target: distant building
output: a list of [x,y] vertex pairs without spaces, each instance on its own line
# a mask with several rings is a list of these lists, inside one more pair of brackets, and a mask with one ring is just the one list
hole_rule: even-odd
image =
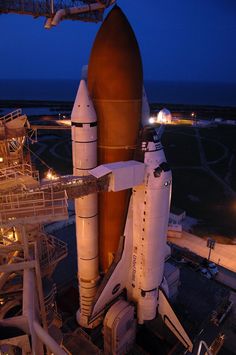
[[211,120],[196,120],[193,124],[193,125],[202,127],[213,126],[214,126],[216,122]]
[[182,229],[183,231],[182,224],[170,223],[168,225],[168,229],[167,236],[173,238],[181,238],[182,234]]
[[222,118],[215,118],[214,121],[216,124],[221,125],[236,125],[236,121],[234,120],[225,120]]
[[186,218],[186,212],[183,210],[179,208],[173,207],[171,207],[169,218],[169,224],[177,224],[182,225],[183,220]]
[[216,118],[213,120],[217,123],[221,123],[222,122],[222,118]]
[[231,120],[226,120],[224,123],[228,125],[235,125],[235,121]]
[[171,207],[169,218],[168,227],[168,234],[167,232],[168,237],[173,237],[180,238],[182,234],[183,227],[182,226],[183,220],[184,220],[186,216],[186,212],[183,210],[179,208],[173,207]]
[[161,109],[157,115],[157,122],[160,123],[171,123],[172,121],[172,117],[171,113],[168,109],[164,108],[162,110]]

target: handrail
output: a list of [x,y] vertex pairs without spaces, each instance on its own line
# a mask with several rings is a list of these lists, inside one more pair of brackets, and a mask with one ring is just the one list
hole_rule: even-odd
[[56,263],[63,258],[67,256],[68,251],[66,243],[58,239],[51,235],[43,235],[43,238],[40,249],[40,264],[42,268],[47,268],[45,267],[51,266]]
[[1,117],[0,118],[0,123],[2,120],[5,124],[6,123],[13,120],[14,119],[22,115],[22,110],[20,109],[16,109],[18,110],[13,111],[10,113]]
[[33,172],[32,167],[30,164],[24,163],[26,164],[20,164],[13,166],[0,169],[0,182],[3,181],[11,179],[16,179],[20,176],[25,176],[23,175],[31,176],[38,181],[39,181],[39,175],[38,171],[34,171]]
[[38,217],[40,218],[45,217],[45,220],[60,216],[61,215],[67,215],[67,200],[65,191],[56,192],[50,191],[52,192],[46,191],[48,192],[25,192],[18,194],[12,194],[0,195],[0,219],[2,223],[6,222],[11,223],[17,223],[17,220],[22,219],[28,219],[34,217]]

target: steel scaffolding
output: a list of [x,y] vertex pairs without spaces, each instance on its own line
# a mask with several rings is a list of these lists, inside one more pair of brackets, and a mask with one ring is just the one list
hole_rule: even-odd
[[[110,5],[113,1],[105,0],[79,0],[81,1],[73,0],[11,0],[0,0],[0,13],[9,13],[24,14],[31,15],[36,18],[42,16],[48,18],[52,18],[54,14],[61,10],[65,10],[65,14],[62,19],[80,20],[82,21],[97,22],[102,20],[103,16],[104,9]],[[82,12],[76,13],[71,13],[69,9],[75,9],[75,8],[83,10]],[[99,5],[98,9],[92,7],[95,5]],[[86,10],[86,6],[88,7]]]

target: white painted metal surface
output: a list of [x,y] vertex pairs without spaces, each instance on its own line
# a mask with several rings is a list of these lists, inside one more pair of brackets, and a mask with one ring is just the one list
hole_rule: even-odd
[[[99,279],[98,262],[98,240],[97,217],[97,194],[95,193],[75,200],[76,222],[77,256],[78,264],[78,275],[80,298],[80,308],[77,314],[77,319],[80,325],[84,327],[92,327],[93,324],[88,325],[88,317],[90,313],[92,301],[96,292],[97,283]],[[72,139],[73,171],[74,175],[88,175],[88,170],[96,167],[97,163],[97,120],[95,111],[87,89],[86,82],[81,80],[77,95],[74,104],[71,117],[72,125]]]
[[45,352],[43,350],[43,346],[44,340],[42,343],[35,332],[35,330],[33,324],[37,317],[38,304],[37,297],[35,291],[35,279],[33,270],[29,270],[25,269],[24,271],[23,286],[23,316],[25,316],[28,322],[29,334],[31,335],[32,349],[32,353],[35,353],[41,355]]
[[132,187],[143,183],[145,172],[145,164],[132,160],[130,161],[126,161],[104,164],[99,166],[94,169],[90,170],[89,173],[97,178],[99,178],[108,174],[111,174],[109,184],[109,190],[114,192],[119,191],[126,189],[132,188]]
[[146,146],[145,158],[144,161],[147,167],[144,184],[133,188],[133,253],[132,258],[133,262],[131,278],[132,286],[132,298],[136,300],[138,305],[138,321],[141,325],[145,320],[150,320],[156,317],[158,290],[163,278],[168,220],[170,204],[171,186],[171,170],[155,173],[155,169],[159,167],[162,163],[166,163],[165,155],[160,145],[157,147],[156,142],[145,142]]
[[[104,313],[111,303],[121,294],[122,290],[126,289],[127,293],[127,299],[136,305],[137,313],[137,320],[139,324],[155,318],[159,307],[163,320],[170,320],[165,323],[182,342],[186,348],[191,349],[192,345],[191,341],[175,315],[170,305],[166,303],[164,297],[159,297],[162,287],[168,294],[168,286],[165,279],[163,283],[164,269],[164,264],[166,256],[166,247],[171,191],[172,178],[170,169],[166,161],[162,146],[159,140],[159,136],[154,129],[147,129],[144,133],[143,140],[141,146],[140,156],[144,155],[145,171],[145,175],[143,183],[133,187],[133,191],[129,206],[124,235],[120,241],[120,245],[114,260],[106,276],[102,281],[95,299],[91,314],[91,320],[96,318],[99,314]],[[98,173],[107,173],[107,168],[103,167]],[[178,327],[177,331],[174,327]]]
[[120,300],[113,305],[112,305],[106,315],[104,322],[104,353],[107,355],[122,355],[127,353],[132,347],[134,343],[136,334],[136,321],[134,317],[134,307],[124,300]]
[[138,322],[142,324],[144,320],[149,320],[155,318],[157,307],[158,289],[162,281],[164,268],[164,262],[166,254],[166,237],[168,221],[170,200],[171,178],[171,172],[167,165],[163,149],[154,131],[155,141],[147,141],[142,143],[142,147],[144,155],[145,169],[145,175],[144,182],[133,188],[133,192],[125,228],[124,245],[120,247],[113,264],[108,273],[107,277],[102,283],[99,289],[99,296],[95,303],[92,313],[92,317],[96,315],[126,287],[129,299],[137,303],[138,317]]

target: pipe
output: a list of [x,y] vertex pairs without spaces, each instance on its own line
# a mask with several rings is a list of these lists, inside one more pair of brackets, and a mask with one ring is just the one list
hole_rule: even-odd
[[51,0],[50,3],[50,9],[52,15],[54,12],[54,0]]
[[46,20],[44,26],[45,29],[51,29],[52,25],[52,18],[46,18]]
[[[10,275],[10,273],[6,272],[2,272],[0,275],[0,290],[1,290],[8,279],[8,278]],[[17,257],[17,256],[19,252],[17,250],[10,259],[8,263],[8,265],[11,264],[15,263],[14,262],[14,258]]]
[[7,272],[9,273],[19,271],[26,269],[36,268],[35,267],[35,261],[33,260],[31,261],[25,261],[17,263],[8,264],[0,265],[0,272]]
[[205,341],[201,340],[199,344],[199,346],[198,350],[197,355],[200,355],[201,354],[202,346],[204,346],[206,350],[206,352],[208,355],[212,355],[212,353],[208,347]]
[[29,331],[31,336],[32,348],[32,354],[36,354],[39,355],[44,354],[43,348],[43,344],[37,336],[34,328],[33,323],[36,319],[37,305],[35,290],[35,281],[34,272],[31,270],[25,269],[24,271],[23,282],[23,316],[27,317],[29,327]]
[[[99,3],[95,3],[97,4],[92,4],[79,7],[75,7],[64,9],[62,9],[58,10],[52,20],[51,25],[54,26],[58,25],[58,24],[62,19],[65,16],[69,14],[76,14],[93,11],[104,9],[108,6],[107,5]],[[109,4],[110,5],[115,2],[115,0],[111,0]]]
[[23,315],[27,317],[32,341],[32,346],[33,354],[44,354],[42,344],[45,344],[50,351],[56,355],[66,355],[66,354],[51,336],[42,327],[37,320],[36,315],[37,309],[35,287],[35,278],[33,270],[24,270],[24,283],[23,306]]
[[3,305],[1,308],[0,314],[0,318],[1,320],[5,319],[5,317],[8,311],[15,307],[20,306],[21,306],[21,304],[20,300],[14,299],[16,300],[13,300],[9,301],[4,304]]
[[13,317],[0,320],[0,326],[5,327],[16,327],[22,330],[26,333],[28,333],[29,329],[28,328],[27,318],[24,316],[15,316],[17,317]]
[[67,354],[56,342],[40,325],[38,322],[34,321],[33,322],[33,326],[36,333],[39,339],[51,350],[53,354],[58,355],[67,355]]

